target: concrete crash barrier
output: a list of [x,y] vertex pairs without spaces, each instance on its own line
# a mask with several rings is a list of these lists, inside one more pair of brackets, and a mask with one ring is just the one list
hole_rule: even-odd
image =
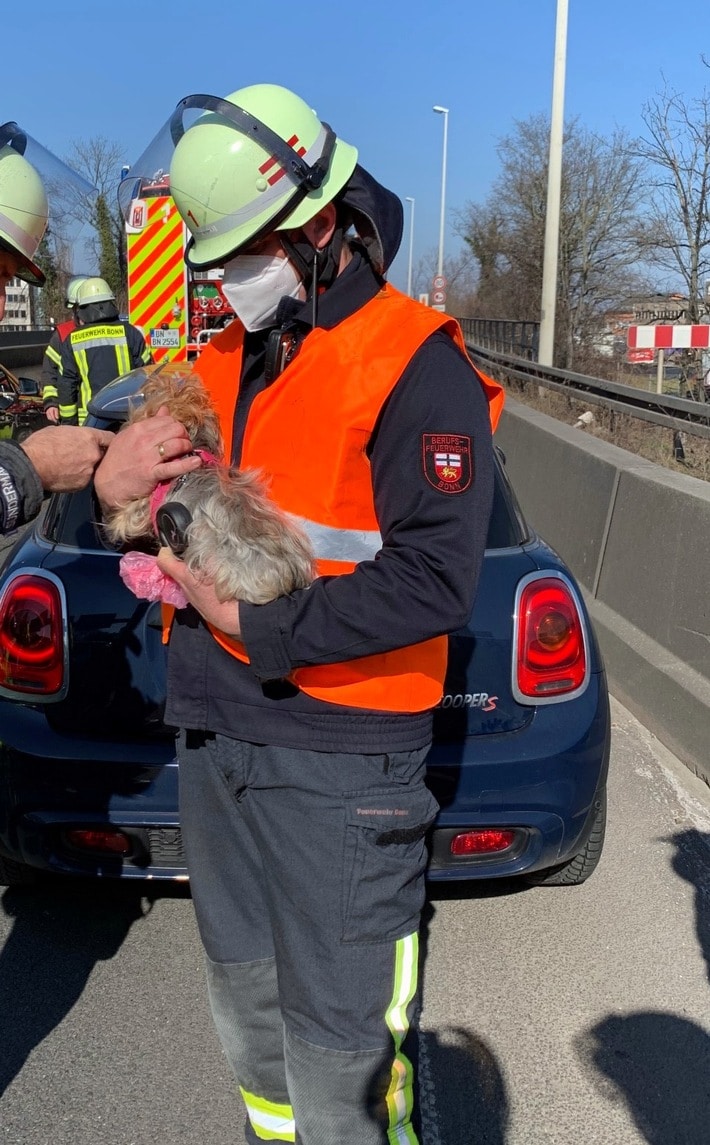
[[710,752],[707,747],[710,718],[710,483],[665,469],[509,398],[495,440],[506,455],[506,466],[527,519],[568,564],[581,585],[603,653],[611,690],[615,696],[696,774],[710,784]]
[[14,372],[18,372],[18,367],[40,366],[52,332],[48,327],[47,329],[28,331],[0,330],[0,363]]

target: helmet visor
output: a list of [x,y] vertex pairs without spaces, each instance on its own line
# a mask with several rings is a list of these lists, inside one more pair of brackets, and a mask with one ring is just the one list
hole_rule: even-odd
[[191,234],[186,258],[191,266],[202,268],[223,265],[226,258],[245,245],[279,228],[301,226],[338,192],[354,169],[358,152],[345,143],[298,98],[289,93],[285,95],[307,110],[303,128],[281,132],[265,123],[259,104],[251,110],[255,93],[264,90],[258,86],[242,91],[251,102],[205,95],[192,95],[182,99],[165,125],[123,179],[119,189],[119,205],[129,230],[139,230],[145,217],[145,199],[170,193]]
[[[98,190],[82,175],[45,148],[13,120],[0,125],[0,154],[8,158],[10,171],[7,179],[0,178],[0,245],[20,256],[23,264],[17,275],[34,285],[43,285],[45,278],[42,268],[35,263],[35,255],[49,222],[54,241],[72,253],[90,238]],[[19,156],[23,162],[19,171],[13,156]]]
[[147,148],[122,179],[118,193],[119,202],[124,219],[130,225],[131,204],[134,200],[170,192],[170,166],[175,148],[185,133],[196,124],[228,126],[257,143],[269,155],[281,164],[283,174],[301,196],[318,189],[327,175],[335,141],[334,133],[325,125],[317,146],[307,155],[297,151],[259,119],[230,101],[212,95],[193,95],[184,98]]
[[124,220],[131,227],[132,209],[135,202],[148,198],[169,194],[170,188],[169,170],[174,148],[170,128],[170,120],[161,129],[141,155],[123,174],[118,189],[118,204]]

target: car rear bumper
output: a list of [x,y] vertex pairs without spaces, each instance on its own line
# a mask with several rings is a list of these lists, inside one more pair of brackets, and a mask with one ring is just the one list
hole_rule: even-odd
[[[156,745],[145,760],[135,762],[136,747],[125,749],[132,759],[45,759],[4,746],[0,748],[0,854],[16,862],[47,872],[111,878],[183,879],[187,877],[178,820],[178,770],[171,743]],[[68,833],[73,830],[105,829],[118,828],[128,840],[129,854],[120,855],[73,845]]]
[[[435,743],[429,758],[429,784],[441,807],[432,838],[429,877],[434,880],[506,877],[543,870],[571,859],[585,847],[595,816],[597,799],[606,784],[610,747],[610,715],[604,675],[593,675],[585,694],[572,703],[538,707],[532,721],[520,733],[471,737],[461,742]],[[480,828],[517,830],[513,844],[501,852],[460,858],[451,854],[450,843],[457,834]]]
[[[429,758],[428,782],[441,807],[431,838],[430,880],[452,880],[506,877],[545,869],[574,857],[584,846],[593,821],[595,797],[605,784],[609,759],[610,719],[604,676],[594,675],[584,696],[571,703],[539,707],[530,723],[518,733],[488,734],[434,745]],[[0,746],[0,853],[12,860],[44,871],[114,878],[183,879],[187,877],[178,820],[178,771],[171,740],[161,740],[145,750],[133,745],[109,745],[89,759],[57,758],[57,743],[24,735],[20,738],[45,754],[42,758],[6,744]],[[451,838],[472,828],[515,828],[515,841],[505,852],[461,858],[451,855]],[[126,857],[78,851],[67,839],[69,829],[107,826],[120,828],[132,844]],[[25,711],[20,718],[28,732],[33,721],[45,722],[42,713]]]

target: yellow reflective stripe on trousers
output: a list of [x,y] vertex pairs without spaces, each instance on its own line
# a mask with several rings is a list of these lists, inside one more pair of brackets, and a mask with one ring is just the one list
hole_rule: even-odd
[[411,1117],[413,1105],[413,1068],[411,1062],[400,1050],[409,1026],[407,1008],[415,994],[418,978],[418,936],[416,932],[397,941],[395,947],[395,980],[392,1000],[386,1012],[386,1021],[394,1039],[395,1053],[386,1100],[389,1117],[388,1142],[392,1145],[418,1145],[418,1138],[411,1124]]
[[277,1140],[295,1142],[295,1123],[292,1107],[288,1104],[275,1103],[248,1092],[240,1086],[240,1091],[244,1100],[251,1125],[257,1138],[261,1140]]

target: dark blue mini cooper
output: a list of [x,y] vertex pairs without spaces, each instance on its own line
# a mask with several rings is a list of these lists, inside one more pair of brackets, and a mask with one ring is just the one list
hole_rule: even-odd
[[[165,667],[159,604],[137,602],[118,576],[118,554],[106,547],[94,522],[91,488],[77,494],[53,496],[42,519],[11,550],[0,577],[0,884],[27,882],[42,872],[122,878],[186,879],[178,810],[174,729],[163,724]],[[604,840],[610,727],[607,687],[599,650],[579,589],[566,566],[524,521],[499,455],[493,511],[477,601],[469,623],[451,637],[445,694],[437,712],[428,776],[441,809],[431,834],[431,880],[522,876],[529,882],[560,885],[583,883],[597,866]],[[93,404],[90,424],[117,430],[125,416],[129,397],[140,389],[145,374],[137,371],[103,389]]]

